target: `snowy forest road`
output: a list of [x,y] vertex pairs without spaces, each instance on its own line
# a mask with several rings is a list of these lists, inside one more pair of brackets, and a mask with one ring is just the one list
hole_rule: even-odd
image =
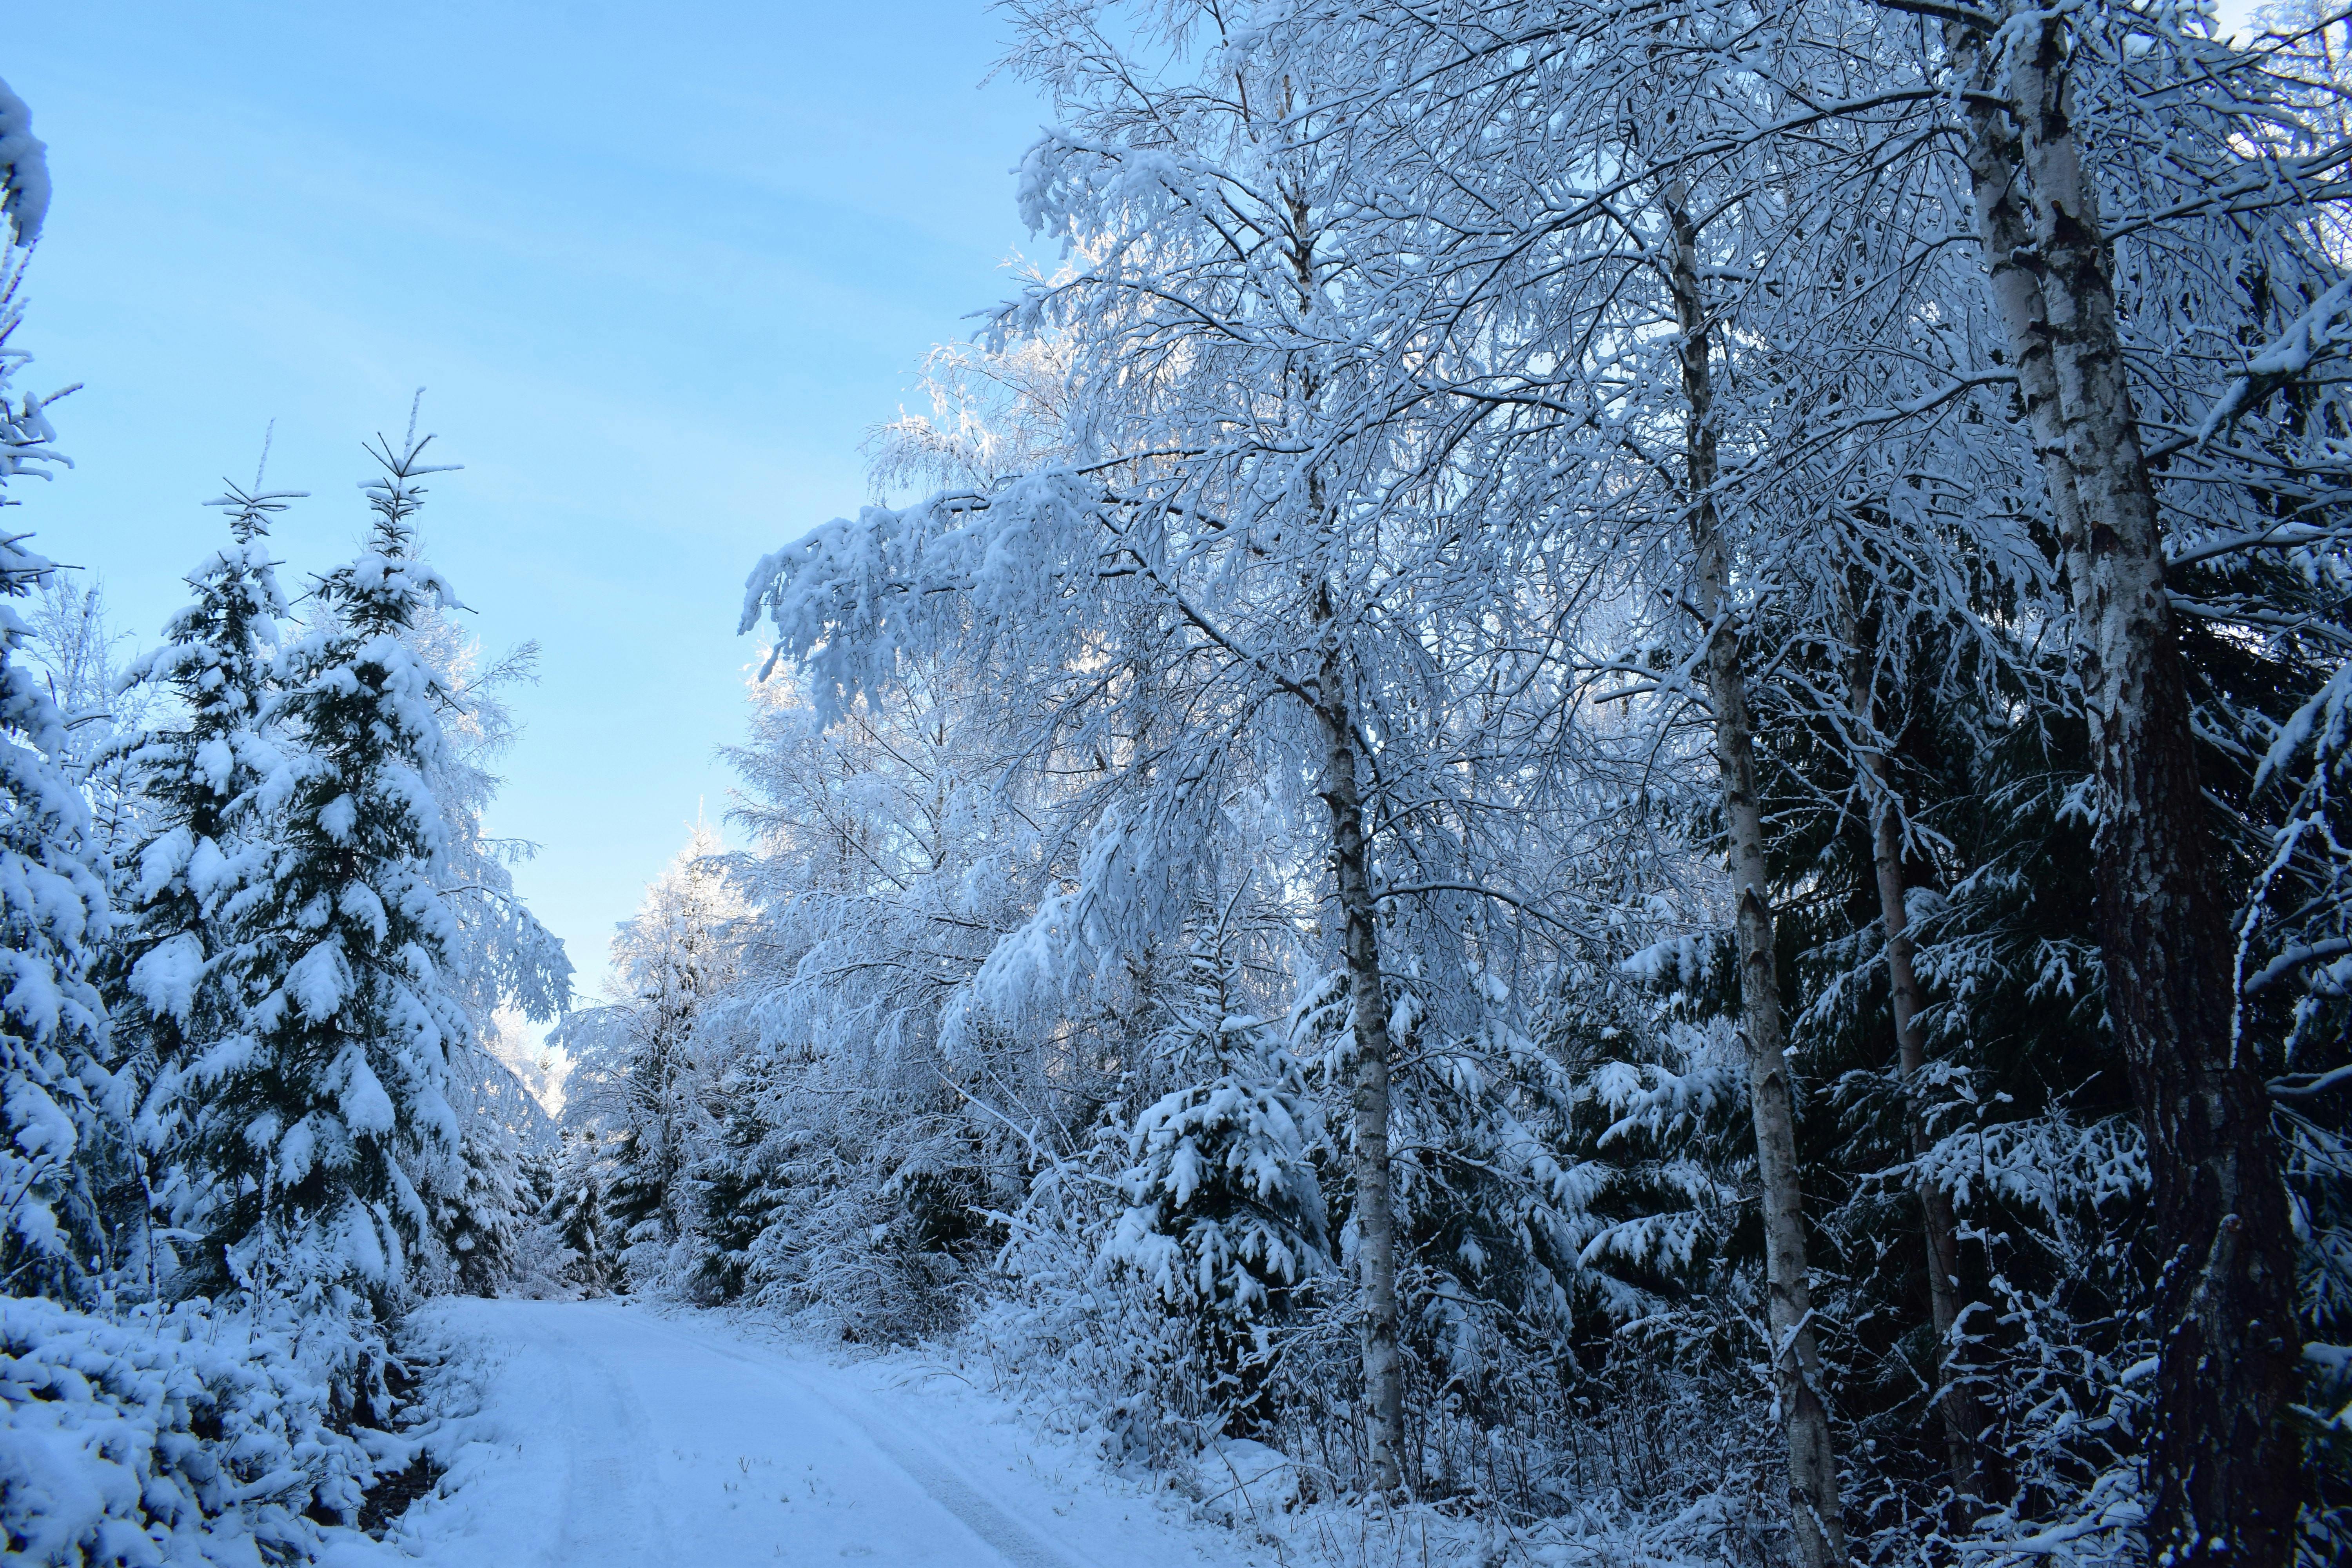
[[923,1393],[877,1384],[871,1367],[830,1365],[816,1353],[739,1339],[717,1321],[667,1317],[630,1304],[459,1300],[428,1308],[451,1338],[483,1355],[483,1436],[457,1458],[444,1496],[413,1512],[405,1549],[441,1568],[535,1563],[586,1568],[869,1562],[916,1568],[1095,1568],[1108,1564],[1200,1563],[1199,1544],[1141,1500],[1073,1496],[1027,1456],[1001,1413],[953,1458],[940,1446],[960,1413]]

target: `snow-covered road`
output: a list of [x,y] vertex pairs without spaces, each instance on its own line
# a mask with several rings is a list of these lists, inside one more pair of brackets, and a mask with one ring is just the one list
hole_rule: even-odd
[[932,1389],[900,1363],[835,1364],[812,1352],[746,1339],[709,1315],[667,1316],[624,1304],[451,1300],[430,1308],[449,1337],[482,1356],[484,1406],[440,1496],[420,1503],[394,1533],[399,1546],[439,1568],[693,1564],[699,1568],[866,1561],[911,1568],[1123,1568],[1246,1561],[1229,1534],[1198,1528],[1087,1461],[1077,1449],[1042,1443],[997,1402],[953,1384]]

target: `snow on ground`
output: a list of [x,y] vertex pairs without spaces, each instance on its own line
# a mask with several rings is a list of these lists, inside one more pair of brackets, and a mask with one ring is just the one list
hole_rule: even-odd
[[899,1568],[1198,1568],[1272,1560],[1231,1531],[1195,1521],[1167,1496],[1108,1470],[1076,1442],[1042,1435],[1002,1400],[909,1353],[845,1364],[811,1347],[755,1337],[740,1320],[609,1301],[564,1303],[449,1299],[423,1310],[423,1333],[452,1342],[473,1365],[483,1403],[441,1446],[452,1467],[441,1488],[401,1520],[389,1543],[439,1568],[606,1568],[672,1563],[722,1568],[866,1562]]

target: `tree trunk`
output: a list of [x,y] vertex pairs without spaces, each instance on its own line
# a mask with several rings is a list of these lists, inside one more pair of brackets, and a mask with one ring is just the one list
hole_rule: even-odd
[[[2018,359],[2039,448],[2062,438],[2042,466],[2063,526],[2071,526],[2077,653],[2101,796],[2097,840],[2098,922],[2110,1016],[2126,1057],[2148,1147],[2162,1270],[2152,1313],[2160,1350],[2155,1426],[2147,1453],[2150,1551],[2177,1568],[2193,1564],[2291,1562],[2305,1480],[2300,1444],[2281,1421],[2299,1382],[2300,1336],[2294,1314],[2294,1250],[2278,1149],[2260,1068],[2233,1038],[2229,911],[2210,857],[2186,672],[2169,614],[2155,496],[2127,382],[2105,246],[2074,132],[2063,29],[2047,19],[2008,58],[2013,135],[1982,109],[1971,152],[1979,194],[2021,172],[2027,198],[1999,201],[1983,235],[1996,301]],[[2050,370],[2028,382],[2028,362],[2043,355]],[[2030,289],[2036,298],[2021,310],[2008,299]]]
[[1814,1338],[1792,1102],[1777,977],[1752,728],[1738,637],[1726,618],[1728,565],[1712,492],[1718,472],[1717,436],[1712,424],[1711,329],[1698,276],[1696,232],[1679,190],[1667,195],[1675,245],[1671,280],[1681,333],[1681,369],[1687,405],[1686,469],[1696,548],[1698,610],[1711,628],[1706,663],[1735,893],[1742,1004],[1767,1249],[1768,1316],[1779,1406],[1787,1435],[1794,1530],[1805,1568],[1832,1568],[1848,1562],[1829,1419],[1820,1391],[1820,1361]]
[[[1928,1179],[1922,1165],[1932,1144],[1923,1083],[1927,1041],[1921,1022],[1922,996],[1914,963],[1915,944],[1908,930],[1900,837],[1888,757],[1875,749],[1865,755],[1876,785],[1870,806],[1875,881],[1884,925],[1895,1038],[1906,1100],[1906,1129],[1922,1215],[1931,1310],[1938,1348],[1937,1400],[1954,1489],[1959,1500],[1962,1528],[1973,1521],[1975,1502],[1988,1498],[1986,1461],[1980,1440],[1985,1420],[1976,1397],[1954,1376],[1957,1350],[1953,1332],[1959,1316],[1958,1226],[1948,1194]],[[1853,681],[1853,704],[1863,734],[1876,724],[1866,675]]]
[[[1367,1448],[1374,1489],[1391,1494],[1402,1487],[1404,1438],[1395,1233],[1390,1168],[1390,1038],[1352,727],[1336,640],[1322,661],[1317,710],[1328,743],[1322,796],[1330,816],[1339,904],[1343,921],[1342,953],[1349,975],[1356,1058],[1353,1079],[1353,1139],[1354,1212],[1362,1297],[1361,1351],[1367,1405]],[[1320,605],[1328,619],[1328,595]]]
[[[1328,746],[1322,797],[1331,816],[1333,861],[1342,922],[1342,956],[1349,974],[1356,1060],[1352,1085],[1354,1210],[1362,1300],[1361,1363],[1365,1384],[1367,1454],[1374,1490],[1390,1495],[1402,1489],[1405,1446],[1400,1312],[1396,1285],[1396,1242],[1390,1162],[1390,1036],[1351,716],[1330,583],[1318,584],[1312,614],[1326,640],[1314,705]],[[1302,194],[1286,197],[1291,222],[1290,255],[1303,315],[1314,312],[1318,292],[1313,257],[1316,224]],[[1320,523],[1328,521],[1323,478],[1318,471],[1308,479],[1308,512]],[[1303,401],[1313,405],[1320,381],[1310,365],[1302,370]]]

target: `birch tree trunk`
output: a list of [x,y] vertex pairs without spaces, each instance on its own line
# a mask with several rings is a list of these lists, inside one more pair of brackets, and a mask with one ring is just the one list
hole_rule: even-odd
[[1805,1568],[1834,1568],[1848,1562],[1828,1413],[1820,1394],[1820,1361],[1813,1333],[1801,1191],[1775,957],[1750,712],[1738,637],[1727,619],[1728,563],[1712,494],[1718,472],[1717,435],[1713,426],[1712,333],[1699,279],[1696,229],[1680,190],[1671,190],[1667,201],[1675,244],[1671,280],[1681,335],[1679,359],[1687,408],[1685,459],[1694,531],[1698,612],[1711,628],[1706,663],[1735,893],[1741,998],[1767,1249],[1768,1312],[1778,1405],[1786,1429],[1794,1530]]
[[2150,1551],[2175,1568],[2209,1563],[2286,1563],[2294,1558],[2296,1515],[2306,1487],[2300,1444],[2282,1422],[2299,1380],[2300,1337],[2294,1309],[2294,1249],[2266,1088],[2233,1036],[2228,910],[2210,859],[2186,673],[2169,614],[2155,496],[2126,377],[2107,252],[2072,122],[2064,28],[2046,16],[2011,47],[2005,84],[2013,132],[1989,105],[1973,110],[1971,161],[1995,305],[2009,333],[2074,580],[2077,654],[2100,789],[2097,864],[2099,929],[2111,1018],[2127,1063],[2147,1143],[2163,1268],[2152,1312],[2160,1349],[2155,1428],[2147,1452]]
[[[2078,616],[2086,615],[2089,577],[2081,513],[2066,448],[2066,437],[2050,330],[2039,277],[2028,258],[2033,252],[2024,195],[2018,183],[2019,141],[2014,127],[1985,92],[1964,100],[1969,129],[1967,160],[1990,296],[2016,374],[2030,437],[2045,483]],[[1960,79],[1975,81],[1983,68],[1979,35],[1957,24],[1947,30],[1947,45]]]
[[[1404,1434],[1400,1311],[1396,1285],[1396,1241],[1390,1161],[1390,1036],[1351,713],[1338,631],[1336,601],[1328,576],[1318,584],[1312,616],[1325,639],[1314,704],[1327,746],[1322,797],[1331,818],[1333,863],[1342,923],[1342,955],[1349,977],[1356,1060],[1352,1083],[1354,1211],[1362,1308],[1360,1347],[1366,1401],[1366,1449],[1375,1491],[1396,1494],[1403,1484]],[[1318,226],[1303,192],[1286,196],[1290,224],[1288,252],[1302,315],[1314,313],[1320,299],[1313,251]],[[1320,472],[1308,479],[1308,514],[1327,526],[1330,516]],[[1313,406],[1321,385],[1311,365],[1301,373],[1302,405]]]
[[[1317,711],[1328,742],[1322,796],[1330,816],[1339,905],[1343,921],[1342,952],[1349,977],[1356,1060],[1352,1083],[1354,1207],[1362,1303],[1361,1354],[1366,1390],[1366,1439],[1374,1489],[1392,1494],[1402,1485],[1404,1438],[1395,1231],[1391,1183],[1389,1116],[1391,1046],[1357,761],[1341,659],[1334,640],[1321,665]],[[1330,612],[1328,592],[1318,605],[1328,621]]]

